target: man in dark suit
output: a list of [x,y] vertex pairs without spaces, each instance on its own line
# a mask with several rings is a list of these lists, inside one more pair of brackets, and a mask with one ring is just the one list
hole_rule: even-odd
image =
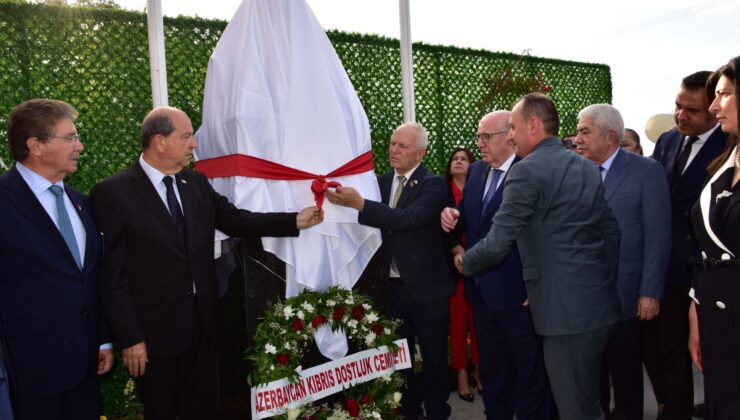
[[[486,418],[491,419],[512,419],[515,413],[518,419],[548,419],[550,400],[542,353],[541,339],[535,334],[522,277],[522,268],[518,250],[515,245],[502,263],[471,278],[466,279],[465,290],[466,297],[472,302],[480,357],[480,378],[482,383]],[[479,242],[491,229],[492,219],[500,207],[504,192],[504,181],[509,170],[519,160],[514,153],[514,145],[509,128],[510,113],[506,111],[496,111],[484,116],[478,124],[477,143],[483,159],[471,165],[468,171],[463,198],[457,209],[448,207],[443,210],[441,217],[443,230],[450,231],[454,226],[456,238],[463,231],[469,248]]]
[[417,336],[423,356],[424,386],[417,384],[413,370],[405,370],[407,383],[401,403],[405,418],[422,418],[422,399],[428,419],[447,419],[451,411],[447,401],[449,395],[447,359],[447,333],[449,325],[449,311],[448,300],[455,287],[446,256],[448,252],[442,238],[442,231],[439,225],[439,214],[448,202],[448,188],[444,179],[431,173],[421,162],[426,150],[428,141],[426,130],[417,123],[406,123],[395,129],[390,142],[390,165],[394,170],[378,177],[383,202],[364,200],[355,189],[341,186],[334,192],[327,192],[328,201],[359,210],[358,221],[363,224],[381,228],[383,241],[384,272],[389,274],[389,312],[391,317],[402,321],[397,332],[408,341],[413,356]]
[[616,222],[604,199],[604,191],[598,170],[591,162],[564,149],[560,140],[555,136],[559,128],[559,117],[554,103],[546,95],[528,94],[515,104],[511,114],[510,123],[517,155],[523,159],[512,167],[505,180],[505,194],[487,235],[464,254],[463,264],[465,276],[475,276],[505,261],[516,242],[520,252],[523,274],[535,330],[543,339],[544,360],[561,419],[604,419],[600,403],[599,382],[602,353],[621,313],[616,286],[616,276],[620,234]]
[[306,208],[300,213],[255,213],[238,209],[213,190],[204,175],[187,169],[197,145],[190,120],[183,111],[163,106],[152,111],[144,118],[141,137],[143,153],[133,166],[104,180],[93,188],[91,195],[95,217],[106,243],[101,275],[102,302],[117,345],[122,349],[123,362],[137,382],[147,419],[217,419],[217,296],[213,252],[214,230],[218,229],[232,236],[297,236],[299,229],[312,226],[322,220],[322,213],[315,207]]
[[93,221],[88,198],[62,182],[66,175],[77,171],[77,162],[83,149],[75,124],[77,113],[69,104],[56,100],[37,99],[23,102],[12,110],[8,119],[8,143],[16,165],[0,179],[0,306],[0,321],[4,327],[9,360],[4,361],[13,374],[14,387],[17,392],[16,416],[20,419],[99,419],[98,390],[96,376],[110,370],[113,358],[106,327],[99,313],[98,279],[102,242]]
[[671,222],[671,245],[665,292],[660,314],[654,319],[646,323],[644,330],[644,362],[652,383],[659,406],[659,418],[685,420],[691,417],[693,410],[693,383],[691,361],[687,345],[689,332],[688,311],[690,300],[688,296],[692,270],[689,260],[697,254],[697,248],[691,226],[690,211],[699,196],[702,187],[706,180],[708,164],[720,154],[725,147],[727,135],[719,129],[713,114],[707,111],[712,100],[706,95],[714,89],[704,89],[711,72],[703,71],[695,73],[684,78],[675,102],[674,117],[677,127],[661,135],[658,140],[652,157],[663,165],[670,189],[672,217]]
[[617,109],[607,104],[596,104],[582,109],[578,116],[577,152],[599,167],[605,187],[605,197],[618,223],[621,233],[617,285],[622,308],[622,321],[616,324],[615,332],[608,344],[604,359],[601,379],[602,403],[604,410],[608,412],[610,404],[609,370],[613,381],[615,407],[611,417],[615,419],[641,419],[643,414],[643,378],[641,348],[641,325],[639,321],[653,319],[660,312],[660,300],[663,296],[670,244],[670,199],[668,185],[661,166],[655,161],[621,149],[622,136],[625,131],[622,117]]

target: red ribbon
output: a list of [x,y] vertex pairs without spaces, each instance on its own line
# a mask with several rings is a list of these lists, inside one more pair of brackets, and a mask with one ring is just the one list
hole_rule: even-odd
[[335,188],[342,185],[334,181],[326,181],[329,178],[352,175],[367,172],[373,170],[372,152],[368,151],[340,167],[325,175],[318,175],[285,166],[268,160],[241,154],[235,154],[208,159],[200,160],[195,163],[195,169],[203,173],[209,178],[213,178],[237,176],[266,179],[283,180],[302,180],[313,179],[311,187],[318,208],[322,208],[325,195],[328,188]]

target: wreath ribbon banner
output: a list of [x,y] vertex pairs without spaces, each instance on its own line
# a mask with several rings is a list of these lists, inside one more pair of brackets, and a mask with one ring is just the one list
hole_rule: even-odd
[[370,381],[383,376],[388,376],[396,371],[413,367],[408,346],[406,339],[400,339],[393,342],[398,346],[396,354],[386,346],[366,350],[301,371],[299,378],[296,382],[292,383],[286,378],[273,381],[265,385],[259,385],[251,388],[251,395],[252,419],[261,419],[283,414],[290,408],[296,408],[344,390],[345,388]]

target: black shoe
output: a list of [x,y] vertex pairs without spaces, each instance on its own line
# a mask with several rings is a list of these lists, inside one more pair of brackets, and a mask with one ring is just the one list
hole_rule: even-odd
[[466,393],[468,394],[463,394],[458,391],[458,397],[462,400],[471,403],[473,403],[475,398],[474,394],[471,392]]

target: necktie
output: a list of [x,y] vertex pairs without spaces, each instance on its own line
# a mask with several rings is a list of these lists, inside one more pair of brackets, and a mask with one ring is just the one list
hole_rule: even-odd
[[499,169],[491,169],[493,172],[488,190],[485,195],[481,209],[481,214],[483,214],[486,208],[491,200],[497,189],[497,187],[500,177],[503,172]]
[[173,177],[169,176],[164,176],[163,181],[166,187],[166,194],[167,202],[171,216],[178,232],[184,240],[186,239],[185,230],[185,225],[183,213],[174,191],[173,181]]
[[674,171],[673,176],[674,180],[680,177],[684,170],[687,164],[692,149],[692,145],[700,138],[696,136],[691,136],[685,141],[680,153],[677,158],[676,163],[674,167]]
[[398,181],[398,185],[392,200],[391,205],[392,208],[395,208],[403,190],[406,178],[402,175],[401,175],[397,177]]
[[605,177],[604,173],[605,169],[603,166],[598,166],[598,168],[600,172],[602,180],[603,182]]
[[60,185],[52,185],[48,189],[54,194],[58,219],[60,233],[61,233],[79,268],[82,268],[82,263],[80,255],[80,252],[68,213],[64,201],[64,191]]

